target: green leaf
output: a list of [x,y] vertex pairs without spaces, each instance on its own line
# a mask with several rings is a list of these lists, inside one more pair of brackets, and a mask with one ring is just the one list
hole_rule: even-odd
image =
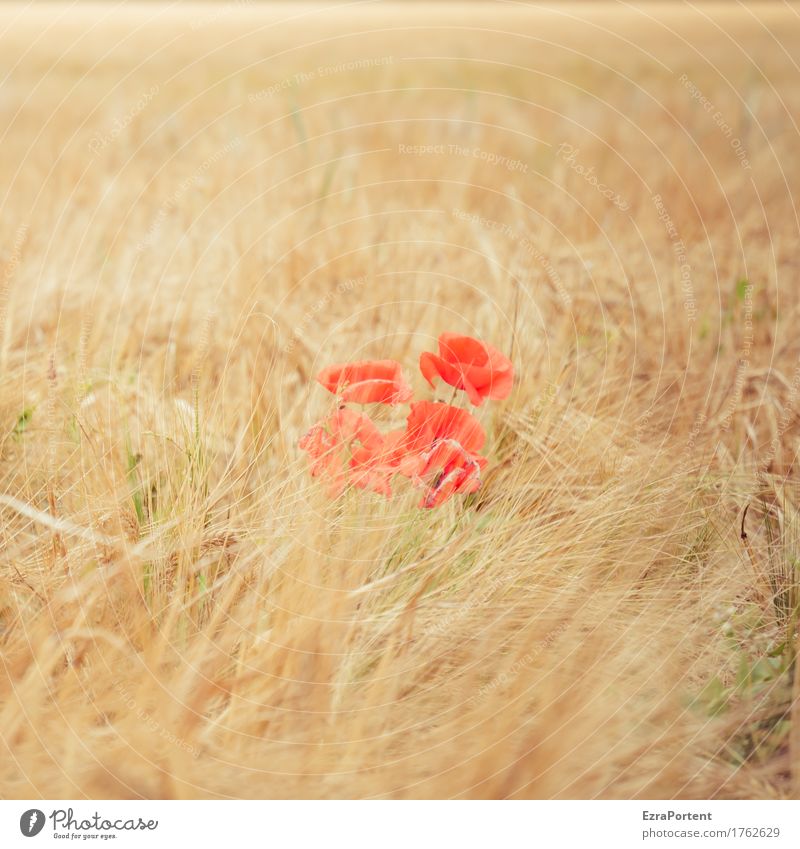
[[740,279],[736,284],[736,296],[739,301],[744,301],[750,284],[747,279]]
[[26,429],[32,418],[33,412],[33,408],[25,408],[19,416],[15,426],[12,431],[13,435],[16,439],[20,438]]
[[713,716],[720,713],[725,709],[728,695],[722,683],[719,678],[714,677],[706,684],[696,698],[695,703],[699,705],[706,711],[709,716]]

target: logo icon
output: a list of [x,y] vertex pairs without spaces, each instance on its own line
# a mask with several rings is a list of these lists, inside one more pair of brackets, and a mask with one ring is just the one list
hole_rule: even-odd
[[22,834],[28,837],[32,837],[38,835],[43,828],[45,823],[45,815],[40,809],[31,809],[24,812],[20,818],[20,829]]

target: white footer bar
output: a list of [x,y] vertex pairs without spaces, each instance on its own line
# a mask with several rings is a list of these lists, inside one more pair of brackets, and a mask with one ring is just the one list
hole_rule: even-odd
[[409,849],[424,847],[588,847],[592,849],[635,847],[796,847],[800,846],[800,801],[637,802],[567,801],[548,802],[395,801],[56,801],[0,801],[0,847],[81,844],[154,847],[202,846],[243,847],[297,847]]

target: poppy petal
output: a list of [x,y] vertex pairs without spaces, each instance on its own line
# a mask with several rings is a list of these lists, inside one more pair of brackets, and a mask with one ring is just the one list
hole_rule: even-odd
[[420,357],[420,371],[432,387],[436,376],[457,389],[464,390],[473,405],[480,406],[484,398],[501,399],[507,397],[512,390],[514,370],[511,361],[500,351],[480,340],[467,336],[445,332],[438,339],[439,353],[423,352]]
[[479,340],[472,337],[445,332],[439,335],[438,341],[440,355],[449,362],[470,365],[484,366],[489,361],[489,355],[486,344]]
[[423,376],[432,387],[436,387],[434,381],[437,376],[449,385],[456,386],[461,378],[461,372],[459,368],[448,362],[441,357],[431,352],[424,352],[420,355],[419,366],[420,370]]
[[336,364],[323,369],[317,376],[317,381],[332,394],[340,395],[343,400],[358,403],[385,403],[393,405],[404,402],[410,399],[412,391],[403,374],[401,364],[393,360],[376,360]]

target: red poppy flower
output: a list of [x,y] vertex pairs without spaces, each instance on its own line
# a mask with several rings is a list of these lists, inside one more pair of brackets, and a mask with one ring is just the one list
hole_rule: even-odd
[[448,499],[451,495],[459,493],[472,493],[478,490],[481,484],[480,472],[488,462],[483,456],[471,454],[454,440],[439,440],[429,452],[425,452],[422,456],[423,462],[419,470],[418,478],[427,485],[421,502],[422,507],[431,508],[439,505]]
[[383,438],[373,422],[366,416],[349,409],[344,408],[336,411],[324,421],[313,426],[300,440],[299,447],[307,452],[311,460],[311,476],[326,476],[329,480],[330,492],[333,497],[340,495],[349,480],[349,470],[353,457],[360,452],[379,453],[383,444]]
[[480,472],[487,462],[485,458],[477,454],[485,442],[485,434],[480,424],[469,412],[446,404],[430,402],[420,402],[412,405],[405,434],[398,444],[395,459],[398,472],[411,478],[415,485],[426,488],[421,503],[424,508],[438,506],[453,494],[474,492],[480,487]]
[[391,487],[391,480],[399,471],[399,456],[397,450],[397,444],[404,431],[398,431],[383,435],[380,445],[362,445],[353,450],[350,462],[350,480],[353,485],[363,489],[376,492],[390,498],[392,494]]
[[406,451],[426,451],[436,440],[451,439],[456,441],[469,453],[479,452],[485,441],[485,433],[479,422],[468,411],[444,403],[423,401],[411,404],[411,412],[408,417],[405,437],[402,444]]
[[450,385],[466,392],[472,405],[480,406],[485,398],[499,400],[507,397],[511,392],[514,374],[513,364],[504,354],[486,343],[472,337],[443,332],[438,339],[439,355],[424,351],[420,357],[420,371],[432,387],[437,376]]
[[338,395],[344,402],[365,403],[384,403],[393,405],[407,401],[411,398],[412,390],[404,378],[401,365],[394,360],[374,360],[332,365],[322,370],[317,377],[318,382],[332,393]]
[[[300,441],[300,447],[309,454],[312,476],[326,476],[331,494],[336,497],[349,485],[376,492],[391,498],[393,479],[399,475],[409,478],[414,486],[423,490],[420,507],[431,508],[440,505],[454,495],[475,492],[481,485],[480,473],[488,461],[479,454],[487,438],[480,424],[469,412],[445,403],[423,401],[412,404],[404,429],[382,434],[369,417],[347,408],[342,402],[398,404],[410,400],[412,392],[403,375],[401,365],[392,359],[338,364],[323,370],[316,379],[338,397],[340,408],[310,429]],[[504,398],[510,393],[513,381],[513,366],[508,358],[492,347],[474,338],[445,333],[439,337],[439,354],[424,353],[419,360],[422,373],[432,386],[436,375],[456,388],[466,391],[471,402],[477,406],[486,398]]]

